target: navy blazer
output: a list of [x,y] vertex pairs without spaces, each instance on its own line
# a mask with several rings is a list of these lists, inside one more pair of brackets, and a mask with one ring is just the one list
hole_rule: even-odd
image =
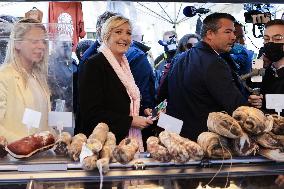
[[167,111],[168,114],[180,119],[184,121],[181,133],[182,136],[187,137],[193,140],[196,140],[199,134],[207,130],[207,117],[210,112],[225,111],[230,114],[238,107],[246,104],[247,100],[236,86],[237,81],[233,79],[230,68],[223,58],[216,53],[206,42],[200,42],[188,52],[182,61],[174,65],[171,72],[169,74],[168,83],[169,95]]
[[92,132],[94,128],[98,123],[103,122],[109,125],[110,131],[114,133],[118,143],[129,134],[128,133],[133,117],[129,116],[130,112],[130,99],[126,90],[126,89],[109,63],[103,54],[100,51],[99,53],[89,58],[83,66],[79,73],[79,93],[80,111],[81,123],[78,132],[81,132],[89,136]]

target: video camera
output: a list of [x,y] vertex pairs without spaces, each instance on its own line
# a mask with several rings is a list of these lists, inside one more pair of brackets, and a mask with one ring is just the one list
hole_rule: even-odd
[[167,52],[171,52],[176,50],[177,48],[177,39],[176,35],[173,35],[168,38],[171,40],[165,41],[167,42],[160,40],[157,42],[164,47],[164,51]]
[[[245,21],[247,23],[252,23],[253,25],[253,33],[254,37],[258,38],[263,37],[263,33],[264,27],[267,22],[271,20],[272,15],[271,11],[274,7],[269,4],[244,4],[244,10],[248,11],[244,13]],[[260,32],[260,33],[257,37],[255,29],[257,27]]]

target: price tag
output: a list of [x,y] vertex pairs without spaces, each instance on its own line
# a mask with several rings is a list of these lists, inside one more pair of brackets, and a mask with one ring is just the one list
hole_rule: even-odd
[[94,154],[92,151],[92,150],[89,149],[86,145],[86,143],[84,143],[82,147],[81,152],[79,157],[80,159],[80,163],[82,163],[85,158],[91,156],[95,155]]
[[183,121],[168,115],[162,112],[161,111],[157,125],[160,127],[164,128],[167,131],[176,132],[174,133],[180,134],[182,128],[183,122]]
[[275,109],[275,110],[278,114],[279,116],[280,114],[284,108],[284,94],[267,94],[265,95],[266,103],[266,108],[269,109]]
[[50,113],[49,111],[48,118],[48,124],[50,127],[54,127],[55,126],[59,128],[60,129],[64,129],[61,127],[72,127],[72,112],[59,112],[51,111]]
[[26,108],[24,112],[23,119],[22,118],[22,123],[26,125],[29,129],[31,127],[38,128],[39,128],[41,117],[41,112],[36,111],[28,108]]

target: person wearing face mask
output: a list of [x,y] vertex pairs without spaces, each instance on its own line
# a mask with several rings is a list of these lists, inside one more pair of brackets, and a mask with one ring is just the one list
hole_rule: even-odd
[[[261,92],[265,97],[265,94],[284,94],[284,19],[276,19],[268,22],[265,26],[264,37],[263,56],[264,64],[268,65],[266,69],[261,88]],[[280,175],[276,178],[275,183],[280,187],[284,187],[284,175]],[[268,113],[275,113],[274,110],[270,110],[266,109],[266,102],[264,97],[263,105],[263,109]],[[282,110],[281,116],[284,116],[283,112]]]
[[[278,19],[269,21],[265,26],[264,37],[264,45],[263,49],[264,53],[264,62],[267,58],[271,62],[270,66],[266,69],[261,86],[261,92],[265,97],[265,94],[284,94],[284,20]],[[262,109],[268,113],[275,113],[274,110],[270,110],[266,109],[266,102],[264,98]],[[282,116],[284,115],[282,111]]]
[[101,122],[108,124],[110,131],[115,134],[117,143],[126,137],[136,138],[140,145],[140,151],[142,151],[143,147],[141,130],[154,123],[151,120],[145,117],[139,116],[140,100],[140,92],[135,82],[125,55],[131,43],[132,28],[129,19],[122,16],[112,16],[102,25],[101,35],[102,43],[97,54],[89,58],[82,66],[82,68],[79,73],[79,98],[81,122],[79,131],[89,136],[97,124]]

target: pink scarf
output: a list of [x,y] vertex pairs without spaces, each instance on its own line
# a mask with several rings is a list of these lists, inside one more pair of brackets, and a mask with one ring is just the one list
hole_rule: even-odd
[[[103,53],[103,54],[106,58],[125,87],[131,101],[130,106],[130,116],[138,116],[139,114],[140,102],[140,93],[138,88],[136,84],[135,83],[133,76],[130,70],[129,64],[125,56],[126,55],[123,55],[122,60],[123,61],[119,63],[111,51],[105,44],[106,43],[102,43],[101,48],[100,46],[99,51]],[[131,127],[129,131],[129,137],[137,139],[139,143],[139,148],[140,152],[144,152],[141,130],[137,128]]]

